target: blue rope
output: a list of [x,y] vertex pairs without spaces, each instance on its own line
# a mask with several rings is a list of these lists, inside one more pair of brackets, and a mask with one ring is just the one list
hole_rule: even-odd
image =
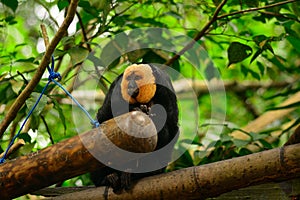
[[95,127],[99,127],[99,125],[100,125],[98,121],[93,119],[86,109],[68,92],[60,83],[54,80],[52,81],[63,90],[77,105],[80,109],[84,112],[91,122],[91,124]]
[[99,127],[99,125],[100,125],[98,121],[93,119],[87,111],[71,94],[58,82],[55,79],[61,80],[61,75],[58,73],[54,71],[54,56],[52,56],[51,62],[51,69],[48,65],[47,67],[49,74],[48,81],[46,85],[44,87],[37,100],[33,106],[30,110],[20,128],[17,134],[13,137],[6,150],[3,156],[0,160],[0,163],[4,163],[9,150],[19,136],[26,123],[36,107],[40,101],[46,90],[50,84],[52,82],[53,82],[57,85],[74,101],[78,106],[87,116],[90,120],[93,126],[95,127]]

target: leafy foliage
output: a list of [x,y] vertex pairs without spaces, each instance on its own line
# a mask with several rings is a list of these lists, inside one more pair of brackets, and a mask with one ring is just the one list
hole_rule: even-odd
[[[234,81],[237,86],[251,82],[253,87],[227,87],[224,99],[212,93],[195,93],[197,106],[193,108],[195,101],[180,101],[181,113],[181,135],[184,136],[177,145],[176,152],[183,154],[169,169],[174,169],[213,162],[252,153],[251,146],[256,146],[255,151],[261,151],[282,145],[299,123],[299,102],[283,106],[278,105],[283,101],[299,91],[300,36],[300,1],[288,2],[276,0],[250,1],[229,0],[221,10],[216,20],[190,50],[186,51],[172,63],[171,67],[181,74],[171,74],[173,79],[188,79],[210,83],[215,80]],[[63,75],[61,82],[70,92],[80,90],[85,92],[80,100],[94,116],[102,102],[90,102],[96,98],[88,92],[92,90],[106,93],[110,83],[129,63],[144,62],[165,63],[184,48],[199,32],[212,17],[221,0],[203,1],[153,1],[149,0],[141,1],[134,0],[124,1],[89,1],[81,0],[78,5],[76,18],[65,36],[60,42],[55,51],[55,69]],[[1,0],[0,7],[0,122],[4,119],[10,107],[17,97],[24,89],[35,73],[45,49],[39,27],[41,23],[45,23],[51,40],[63,18],[69,4],[68,0],[38,1]],[[38,150],[90,128],[63,93],[52,84],[22,134],[27,144],[15,156]],[[279,110],[289,108],[295,109],[289,115],[275,121],[259,133],[247,133],[249,140],[240,140],[231,136],[232,132],[244,126],[253,119],[269,110]],[[5,149],[32,105],[46,83],[47,79],[42,79],[17,115],[1,139],[1,150]],[[85,175],[72,181],[66,181],[65,184],[90,184]],[[192,120],[196,120],[200,125],[197,133],[192,128]],[[186,93],[182,92],[177,97],[184,99]],[[190,111],[196,112],[198,109],[200,114],[196,117]],[[208,120],[216,122],[206,126]],[[265,87],[265,83],[271,83],[269,87]],[[197,135],[194,139],[193,134]]]

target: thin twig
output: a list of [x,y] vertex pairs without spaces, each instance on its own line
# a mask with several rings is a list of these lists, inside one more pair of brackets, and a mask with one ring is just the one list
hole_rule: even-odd
[[[123,14],[127,11],[133,6],[137,4],[132,4],[130,5],[126,8],[118,13],[117,12],[114,16],[113,15],[107,23],[100,26],[97,32],[97,33],[90,37],[90,39],[93,39],[97,37],[102,34],[105,30],[106,30],[108,29],[102,27],[104,26],[108,27],[109,24],[112,23],[115,18]],[[95,26],[94,26],[90,28],[87,32],[90,32],[94,30]],[[116,5],[112,6],[110,10],[112,10],[116,7],[117,7],[118,4],[114,4]]]
[[197,34],[190,43],[189,43],[180,51],[174,56],[165,63],[165,65],[169,66],[182,55],[188,50],[192,48],[194,44],[204,36],[206,32],[210,27],[213,23],[217,21],[219,12],[220,12],[224,5],[226,4],[227,0],[223,0],[218,6],[212,17],[205,25],[201,31],[197,33]]
[[[43,7],[49,15],[49,17],[52,21],[53,22],[52,25],[54,23],[56,27],[59,27],[59,25],[57,21],[51,14],[53,12],[50,12],[49,6],[45,5],[42,1],[38,0],[34,0]],[[52,23],[50,21],[49,19],[49,23]]]
[[5,117],[2,121],[0,125],[0,137],[2,137],[5,131],[11,122],[16,116],[19,110],[24,104],[26,100],[39,82],[44,72],[50,61],[51,56],[59,42],[64,35],[67,30],[67,29],[73,20],[76,10],[77,5],[79,0],[71,0],[70,5],[68,9],[67,15],[51,42],[50,42],[42,59],[39,66],[36,71],[35,75],[19,96],[16,99],[13,104],[10,108]]
[[272,12],[266,11],[260,11],[261,14],[268,15],[276,17],[284,18],[285,19],[297,21],[299,24],[300,22],[300,20],[296,17],[291,17],[287,16],[284,14]]
[[[13,122],[10,128],[10,141],[9,139],[10,143],[15,135],[18,124],[18,122],[14,121]],[[2,156],[0,157],[4,157],[3,156],[1,153]]]
[[40,26],[41,28],[44,41],[45,47],[47,48],[49,44],[49,39],[46,28],[44,24],[41,24]]
[[232,38],[235,38],[246,41],[246,42],[250,42],[253,41],[248,39],[235,35],[231,34],[219,33],[207,33],[206,35],[220,36]]
[[81,17],[79,13],[77,12],[76,11],[76,15],[78,19],[82,32],[83,38],[89,52],[93,51],[92,50],[90,44],[88,42],[87,33],[86,33],[84,25]]
[[[25,141],[23,139],[19,139],[16,143],[13,144],[6,155],[6,157],[7,157],[13,153],[21,147],[25,145]],[[3,157],[5,152],[4,152],[0,154],[0,157]]]
[[23,74],[19,71],[17,71],[17,74],[21,76],[23,80],[26,85],[28,84],[28,81]]
[[235,15],[240,14],[256,11],[265,9],[275,7],[289,3],[295,2],[298,0],[289,0],[280,2],[272,4],[271,4],[261,7],[254,8],[250,8],[245,10],[242,10],[226,14],[221,15],[217,17],[217,20],[231,16]]
[[47,132],[49,136],[49,138],[51,142],[51,144],[54,144],[54,141],[52,135],[50,131],[50,129],[48,125],[44,116],[42,115],[41,114],[41,118],[45,126]]

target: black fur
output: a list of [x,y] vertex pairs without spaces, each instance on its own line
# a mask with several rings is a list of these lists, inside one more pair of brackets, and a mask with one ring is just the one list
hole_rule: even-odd
[[[172,142],[169,149],[165,151],[167,155],[160,155],[156,158],[158,163],[166,163],[170,161],[173,148],[178,136],[178,112],[177,99],[169,77],[166,73],[154,65],[150,65],[156,82],[156,92],[149,105],[154,105],[150,110],[148,114],[153,121],[157,129],[161,129],[158,133],[158,142],[155,150],[157,150]],[[135,110],[144,110],[139,108],[143,106],[137,103],[130,105],[122,98],[120,85],[124,74],[120,74],[111,85],[103,104],[97,114],[97,118],[100,124],[101,123],[119,115]],[[121,172],[106,166],[105,168],[91,173],[91,178],[96,186],[109,186],[113,188],[115,192],[117,192],[123,189],[128,189],[130,180],[128,182],[128,173]],[[129,179],[134,180],[147,176],[163,172],[164,168],[152,172],[144,173],[132,173]],[[160,127],[161,119],[163,115],[158,112],[160,110],[155,108],[155,103],[163,106],[166,111],[167,117],[166,122],[163,127]],[[114,113],[112,113],[112,104],[114,109]],[[111,175],[116,175],[110,180]]]

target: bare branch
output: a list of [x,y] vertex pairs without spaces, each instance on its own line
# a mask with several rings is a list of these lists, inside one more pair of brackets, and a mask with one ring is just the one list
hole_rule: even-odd
[[46,28],[44,24],[41,24],[40,26],[41,28],[44,41],[45,47],[47,48],[49,44],[49,39]]

